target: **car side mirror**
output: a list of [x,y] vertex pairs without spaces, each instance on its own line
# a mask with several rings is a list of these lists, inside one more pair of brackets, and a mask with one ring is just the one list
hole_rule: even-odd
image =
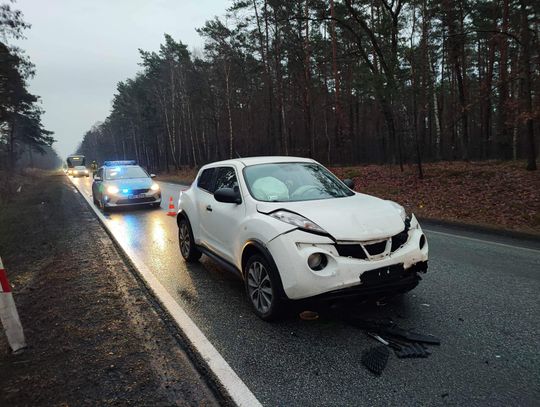
[[155,178],[157,176],[155,174],[151,173],[150,176],[151,178]]
[[221,188],[214,192],[214,197],[218,202],[231,203],[240,204],[242,201],[239,192],[236,191],[232,188]]
[[94,176],[94,181],[101,181],[101,177],[97,176]]
[[353,189],[354,189],[355,184],[353,180],[351,179],[344,179],[343,182],[348,188]]

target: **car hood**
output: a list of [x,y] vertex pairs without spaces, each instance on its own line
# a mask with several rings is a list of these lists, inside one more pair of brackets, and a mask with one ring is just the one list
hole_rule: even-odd
[[287,210],[304,216],[324,229],[335,239],[339,241],[364,241],[380,239],[395,235],[404,229],[404,224],[399,210],[393,203],[368,195],[358,193],[349,197],[297,202],[259,202],[256,209],[262,213],[269,213],[281,209]]
[[153,183],[153,180],[150,178],[129,178],[131,179],[113,180],[106,181],[106,185],[113,185],[121,189],[149,189]]

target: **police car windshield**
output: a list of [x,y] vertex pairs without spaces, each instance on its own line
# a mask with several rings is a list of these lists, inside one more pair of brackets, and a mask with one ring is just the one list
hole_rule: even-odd
[[149,178],[148,174],[139,166],[122,166],[120,167],[116,167],[106,168],[105,173],[105,179],[110,180],[128,179],[137,178]]

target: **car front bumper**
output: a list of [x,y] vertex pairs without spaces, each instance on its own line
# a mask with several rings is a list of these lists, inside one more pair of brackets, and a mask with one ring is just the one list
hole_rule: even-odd
[[128,206],[141,205],[156,204],[161,203],[161,191],[151,192],[150,191],[146,193],[144,198],[130,198],[130,196],[125,194],[117,194],[113,195],[109,194],[104,196],[103,202],[106,207],[117,207]]
[[[424,237],[424,243],[421,249],[420,244],[423,233],[415,218],[413,218],[406,243],[396,250],[385,255],[369,259],[361,259],[339,255],[335,242],[331,238],[296,230],[278,236],[266,244],[279,271],[285,293],[289,299],[301,299],[318,296],[342,296],[375,294],[380,295],[407,291],[415,287],[420,279],[418,273],[427,271],[428,244]],[[308,265],[308,257],[314,253],[321,253],[326,256],[327,264],[322,270],[314,271]]]

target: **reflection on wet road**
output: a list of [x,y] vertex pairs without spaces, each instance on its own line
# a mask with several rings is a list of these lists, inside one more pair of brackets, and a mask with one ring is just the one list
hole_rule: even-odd
[[[325,313],[316,321],[302,321],[294,315],[282,322],[270,324],[261,321],[251,313],[240,281],[203,256],[200,263],[187,267],[179,254],[176,219],[165,215],[171,195],[176,206],[181,186],[161,182],[163,200],[161,209],[121,209],[108,214],[111,230],[123,246],[131,247],[194,321],[261,402],[266,405],[348,405],[529,404],[540,399],[540,357],[535,346],[539,326],[540,252],[439,233],[427,233],[430,243],[430,269],[418,288],[412,292],[383,306],[351,304],[338,312],[353,313],[368,317],[389,317],[405,328],[412,328],[441,337],[443,342],[428,359],[402,360],[392,357],[382,377],[374,377],[361,366],[361,351],[377,344],[358,330]],[[75,183],[88,195],[91,190],[91,179],[75,179]]]

